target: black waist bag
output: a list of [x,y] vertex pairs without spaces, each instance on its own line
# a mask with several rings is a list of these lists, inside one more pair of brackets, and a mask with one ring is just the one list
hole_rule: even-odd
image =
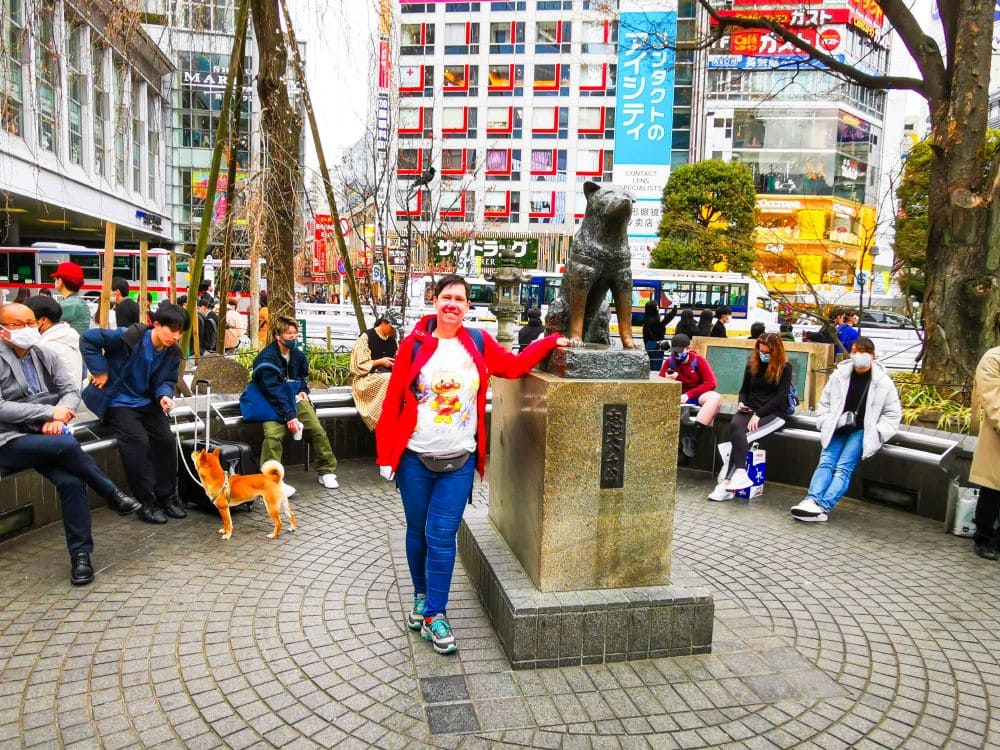
[[420,453],[415,453],[426,468],[430,471],[438,473],[449,473],[455,471],[464,466],[471,455],[470,451],[462,450],[457,451]]

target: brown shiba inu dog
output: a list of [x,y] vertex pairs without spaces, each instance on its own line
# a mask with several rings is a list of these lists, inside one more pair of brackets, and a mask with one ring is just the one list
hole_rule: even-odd
[[263,464],[261,473],[243,476],[234,473],[227,478],[219,459],[220,450],[209,451],[201,450],[192,453],[192,459],[208,497],[218,509],[224,525],[219,531],[223,539],[230,539],[233,529],[230,508],[259,497],[263,498],[269,515],[274,524],[273,532],[267,536],[271,539],[278,537],[283,525],[279,515],[282,511],[287,514],[291,531],[296,530],[296,521],[282,487],[284,472],[282,465],[276,461],[270,460]]

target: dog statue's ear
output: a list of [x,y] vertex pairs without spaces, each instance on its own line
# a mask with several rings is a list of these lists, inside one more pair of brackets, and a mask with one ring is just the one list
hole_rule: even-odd
[[583,191],[588,200],[592,194],[596,192],[600,189],[600,185],[591,181],[584,182]]

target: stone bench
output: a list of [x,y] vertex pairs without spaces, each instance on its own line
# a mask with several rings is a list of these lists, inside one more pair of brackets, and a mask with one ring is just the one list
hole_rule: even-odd
[[[977,438],[907,425],[903,425],[876,455],[861,463],[853,476],[847,496],[898,506],[927,517],[948,523],[953,515],[960,484],[967,481],[972,452]],[[796,414],[786,417],[786,427],[763,438],[760,446],[767,451],[767,480],[806,488],[818,461],[820,450],[820,437],[815,413],[799,409]],[[728,425],[736,406],[724,404],[715,421],[715,437],[718,442],[728,441]],[[715,447],[703,445],[690,467],[715,472],[717,465]]]

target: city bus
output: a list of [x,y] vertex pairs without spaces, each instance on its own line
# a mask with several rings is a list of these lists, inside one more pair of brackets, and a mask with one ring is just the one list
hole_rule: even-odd
[[[60,263],[71,262],[78,264],[84,271],[84,284],[80,291],[84,297],[99,297],[102,287],[104,250],[60,243],[35,243],[29,247],[0,247],[0,295],[6,291],[6,299],[12,300],[20,287],[28,287],[34,295],[44,288],[52,289],[53,285],[51,275]],[[150,248],[147,254],[147,289],[157,301],[168,297],[170,285],[170,251],[162,248]],[[114,254],[114,276],[126,278],[133,292],[138,292],[140,272],[140,251],[136,249],[115,249]],[[185,293],[188,285],[188,255],[178,251],[178,272],[177,285],[178,293]]]
[[[761,284],[751,277],[737,273],[654,269],[632,269],[632,326],[641,329],[645,304],[650,301],[656,301],[661,310],[670,307],[676,310],[691,308],[698,316],[703,309],[716,310],[721,307],[729,307],[732,312],[732,319],[729,327],[732,333],[748,332],[753,322],[762,322],[771,330],[778,329],[777,305]],[[521,302],[528,308],[540,308],[544,316],[549,304],[558,296],[562,281],[562,273],[533,271],[529,282],[521,286]],[[609,293],[608,302],[613,306]]]

